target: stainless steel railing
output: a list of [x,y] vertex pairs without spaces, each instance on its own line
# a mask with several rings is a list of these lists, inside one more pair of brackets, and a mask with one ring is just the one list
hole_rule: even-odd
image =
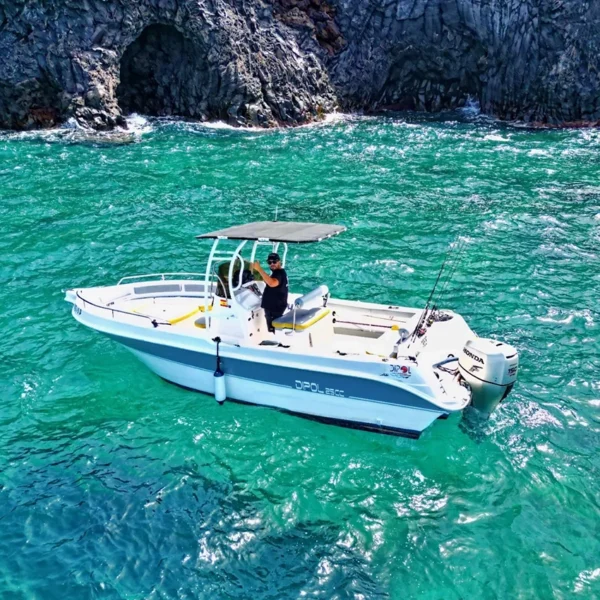
[[127,276],[120,279],[117,285],[120,285],[124,282],[131,282],[134,280],[138,280],[150,278],[159,278],[164,281],[166,277],[170,278],[183,277],[199,277],[203,282],[205,279],[205,273],[191,273],[183,272],[181,273],[158,273],[139,275]]
[[98,304],[87,299],[82,296],[79,291],[75,293],[77,298],[82,301],[84,309],[88,305],[98,309],[111,312],[113,320],[115,317],[115,313],[123,314],[134,317],[146,319],[150,321],[154,327],[158,327],[158,325],[172,325],[167,321],[165,321],[152,316],[123,310],[108,306]]

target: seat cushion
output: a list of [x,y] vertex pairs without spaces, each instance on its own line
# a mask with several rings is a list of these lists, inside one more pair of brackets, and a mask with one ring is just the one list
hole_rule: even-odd
[[310,309],[298,309],[295,311],[289,311],[277,319],[273,320],[273,327],[276,329],[294,329],[294,321],[295,323],[295,330],[302,331],[310,327],[325,317],[330,314],[330,310],[326,308],[314,308]]

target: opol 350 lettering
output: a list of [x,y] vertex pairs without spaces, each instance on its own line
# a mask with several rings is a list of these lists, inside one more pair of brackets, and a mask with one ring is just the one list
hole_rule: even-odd
[[297,390],[308,391],[316,393],[335,396],[340,397],[344,397],[344,390],[337,389],[333,388],[327,388],[321,389],[319,384],[312,382],[307,381],[295,380],[295,387]]

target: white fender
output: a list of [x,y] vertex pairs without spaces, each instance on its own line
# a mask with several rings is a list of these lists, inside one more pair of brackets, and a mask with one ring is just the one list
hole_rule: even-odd
[[224,402],[226,398],[226,389],[225,378],[224,374],[220,371],[214,371],[214,394],[215,398],[220,404]]

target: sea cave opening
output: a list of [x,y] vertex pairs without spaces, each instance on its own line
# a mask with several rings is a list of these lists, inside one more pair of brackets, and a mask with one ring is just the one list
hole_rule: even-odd
[[192,43],[172,25],[154,24],[145,28],[138,38],[128,46],[121,59],[120,74],[120,83],[117,89],[118,102],[124,114],[139,113],[156,116],[196,116],[198,103],[193,94],[196,75],[194,65],[195,49]]
[[478,41],[464,35],[457,50],[451,51],[441,47],[423,46],[417,48],[403,49],[395,56],[388,73],[387,78],[379,93],[377,107],[399,110],[414,110],[436,113],[440,111],[456,109],[464,106],[473,99],[479,100],[483,94],[482,76],[488,63],[487,49]]

